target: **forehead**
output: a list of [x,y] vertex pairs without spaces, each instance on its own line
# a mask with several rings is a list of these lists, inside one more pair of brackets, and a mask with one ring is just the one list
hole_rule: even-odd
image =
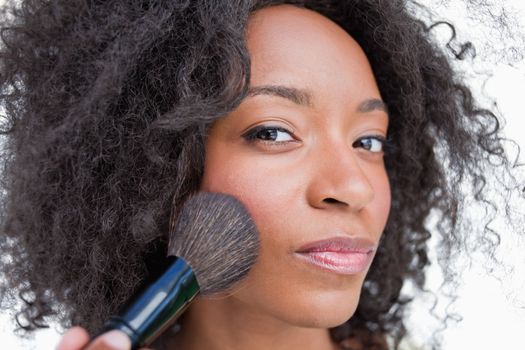
[[[316,96],[323,92],[332,92],[351,93],[354,98],[366,98],[380,96],[367,58],[360,46],[345,30],[329,19],[313,11],[290,5],[280,5],[264,8],[255,12],[249,20],[247,30],[247,43],[251,59],[252,69],[251,86],[272,84],[301,87],[314,92]],[[358,92],[363,96],[355,96]]]

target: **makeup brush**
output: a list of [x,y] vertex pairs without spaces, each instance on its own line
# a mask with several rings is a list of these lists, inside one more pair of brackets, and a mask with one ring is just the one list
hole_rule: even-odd
[[118,316],[112,316],[105,325],[102,333],[117,329],[127,334],[132,342],[132,350],[148,346],[181,315],[198,293],[206,295],[230,291],[244,278],[257,258],[259,246],[258,232],[249,214],[243,205],[232,196],[215,193],[201,192],[189,198],[184,204],[176,221],[170,223],[170,239],[168,249],[168,254],[171,261],[161,276],[144,288],[132,299]]

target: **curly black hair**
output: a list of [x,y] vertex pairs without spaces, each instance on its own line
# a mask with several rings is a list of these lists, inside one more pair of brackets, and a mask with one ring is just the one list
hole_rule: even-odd
[[[4,141],[2,155],[1,267],[5,278],[1,281],[4,304],[17,294],[23,303],[17,314],[18,325],[27,331],[46,326],[48,320],[57,319],[63,326],[82,325],[92,332],[98,330],[103,320],[118,309],[146,277],[158,271],[161,259],[166,255],[168,224],[172,205],[177,206],[198,189],[203,170],[205,136],[211,124],[237,107],[247,94],[250,77],[250,61],[245,42],[246,24],[251,12],[264,7],[286,3],[311,9],[338,23],[361,45],[369,60],[390,116],[389,136],[395,149],[384,157],[392,189],[391,214],[375,259],[365,281],[357,312],[346,323],[330,331],[335,342],[357,337],[370,349],[379,336],[388,335],[396,348],[407,331],[403,322],[409,300],[400,294],[405,281],[411,281],[422,290],[429,261],[427,250],[431,232],[427,224],[432,213],[437,219],[436,231],[442,236],[441,257],[445,262],[462,249],[464,234],[460,225],[462,193],[460,186],[466,181],[474,185],[477,201],[489,203],[484,190],[488,162],[497,158],[502,169],[511,167],[502,147],[499,122],[491,111],[477,107],[471,92],[451,66],[451,57],[433,39],[431,26],[416,18],[410,9],[411,2],[399,0],[296,0],[292,1],[268,0],[25,0],[5,8],[1,34],[0,63],[0,96]],[[486,238],[489,251],[498,243]]]

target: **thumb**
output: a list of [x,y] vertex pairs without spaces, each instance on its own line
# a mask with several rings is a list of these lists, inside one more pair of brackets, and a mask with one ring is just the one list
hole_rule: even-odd
[[126,334],[118,330],[114,330],[103,334],[98,337],[83,350],[131,350],[131,342],[129,338]]
[[56,348],[56,350],[77,350],[82,349],[83,346],[89,342],[89,336],[86,330],[80,327],[76,326],[68,330],[63,336]]

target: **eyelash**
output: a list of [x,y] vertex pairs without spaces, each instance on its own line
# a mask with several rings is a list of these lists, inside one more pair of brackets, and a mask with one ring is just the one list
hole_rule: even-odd
[[[293,133],[281,127],[273,126],[265,126],[263,125],[252,128],[242,135],[243,138],[249,142],[262,142],[268,144],[279,145],[297,141],[297,140]],[[365,148],[364,147],[365,151],[369,151],[372,153],[385,153],[392,149],[393,147],[391,140],[387,139],[381,135],[372,135],[368,136],[364,136],[353,142],[352,147],[356,148],[364,146],[363,142],[367,140],[375,140],[381,142],[381,151],[371,151]],[[279,141],[271,140],[267,140],[259,138],[261,132],[269,132],[272,131],[282,132],[287,134],[294,140]]]
[[[250,142],[257,142],[255,141],[274,144],[281,144],[298,141],[293,134],[293,133],[281,127],[271,126],[267,126],[261,125],[263,126],[258,126],[251,129],[246,132],[242,136],[246,140]],[[272,131],[282,132],[288,134],[293,140],[282,141],[268,140],[262,139],[258,137],[261,132],[269,132]]]
[[379,151],[370,151],[370,150],[363,147],[365,151],[369,151],[372,153],[388,153],[393,147],[391,140],[385,138],[384,136],[380,135],[372,135],[368,136],[365,136],[360,138],[354,142],[352,143],[352,147],[357,148],[355,147],[364,146],[363,141],[368,140],[375,140],[380,142],[381,144],[381,150]]

